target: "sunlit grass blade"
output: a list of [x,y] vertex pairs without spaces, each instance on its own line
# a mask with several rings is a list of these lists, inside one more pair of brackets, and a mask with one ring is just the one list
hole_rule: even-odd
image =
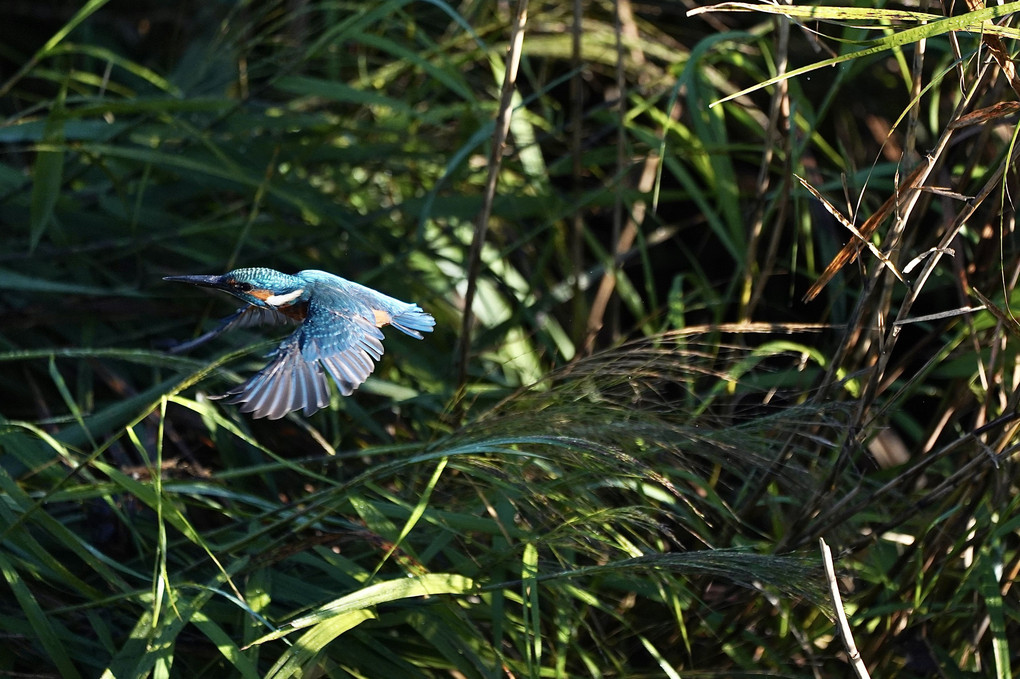
[[437,596],[447,594],[466,595],[477,591],[477,586],[471,579],[452,574],[430,573],[414,577],[377,583],[323,605],[312,613],[289,621],[278,630],[263,636],[252,643],[256,645],[282,638],[297,630],[321,625],[343,618],[338,628],[326,624],[324,634],[327,640],[334,638],[330,636],[334,631],[338,634],[368,618],[359,616],[370,608],[385,603],[411,598]]
[[[768,87],[781,80],[792,78],[823,68],[881,53],[905,45],[955,32],[981,33],[992,28],[990,21],[1020,10],[1020,3],[1016,2],[968,12],[955,16],[942,18],[920,26],[896,31],[885,37],[864,42],[870,46],[792,70],[717,100],[709,105],[714,106]],[[691,10],[691,15],[715,10],[715,6],[707,6]],[[743,5],[732,9],[745,10],[749,6]],[[723,3],[721,11],[728,11],[727,3]],[[757,11],[764,11],[759,7],[755,6]],[[1011,36],[1016,34],[1010,30]]]

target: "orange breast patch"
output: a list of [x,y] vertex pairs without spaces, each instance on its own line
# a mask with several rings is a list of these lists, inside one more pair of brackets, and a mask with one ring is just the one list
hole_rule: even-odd
[[298,303],[282,307],[278,307],[277,310],[284,315],[297,321],[302,321],[307,317],[308,303]]

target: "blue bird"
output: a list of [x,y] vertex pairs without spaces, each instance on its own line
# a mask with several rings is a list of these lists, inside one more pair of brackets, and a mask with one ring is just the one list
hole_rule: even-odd
[[419,340],[435,326],[435,319],[415,304],[406,303],[330,273],[316,270],[306,270],[290,275],[266,268],[240,268],[221,275],[169,276],[163,280],[183,282],[228,292],[247,304],[225,319],[217,328],[194,340],[180,344],[173,351],[184,351],[233,328],[263,323],[299,322],[300,326],[271,353],[268,365],[241,385],[220,396],[256,418],[278,419],[300,408],[308,416],[329,404],[328,373],[343,396],[349,395],[366,380],[383,354],[381,326],[390,325]]

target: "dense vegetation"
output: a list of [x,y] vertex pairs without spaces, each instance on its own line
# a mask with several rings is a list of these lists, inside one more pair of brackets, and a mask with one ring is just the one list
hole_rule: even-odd
[[[941,11],[732,5],[701,14],[675,2],[531,3],[502,3],[281,1],[277,2],[9,3],[0,39],[0,676],[658,677],[767,675],[844,677],[850,672],[817,546],[820,537],[833,547],[849,624],[864,662],[876,676],[1011,676],[1020,671],[1019,496],[1015,483],[1019,326],[1010,311],[1020,273],[1014,208],[1020,83],[1010,59],[1012,4]],[[364,388],[313,416],[256,421],[211,398],[261,367],[282,330],[246,327],[180,355],[167,349],[212,327],[233,302],[162,282],[163,275],[222,272],[240,265],[328,270],[421,305],[439,321],[423,343],[388,332],[386,356]]]

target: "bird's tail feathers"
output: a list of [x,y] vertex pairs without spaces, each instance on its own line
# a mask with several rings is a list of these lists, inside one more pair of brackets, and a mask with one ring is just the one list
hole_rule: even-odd
[[431,332],[436,324],[435,319],[415,304],[398,314],[394,315],[389,324],[408,335],[419,339],[423,339],[422,332]]

